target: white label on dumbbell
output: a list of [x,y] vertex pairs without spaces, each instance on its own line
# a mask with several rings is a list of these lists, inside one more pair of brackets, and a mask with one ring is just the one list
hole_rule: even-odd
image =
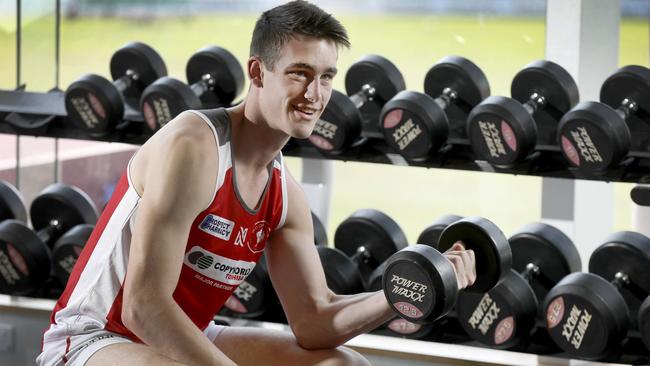
[[482,135],[485,141],[487,147],[492,157],[497,158],[501,155],[505,155],[506,152],[503,141],[500,136],[499,131],[495,123],[487,121],[479,121],[478,123]]
[[429,286],[393,274],[390,281],[393,285],[392,293],[410,299],[411,301],[418,302],[422,303],[427,290]]
[[154,112],[159,125],[162,127],[167,123],[173,118],[169,107],[169,104],[165,98],[156,97],[151,99],[152,108]]
[[253,295],[257,292],[257,288],[246,281],[244,281],[234,292],[235,296],[242,301],[246,302],[250,301]]
[[489,295],[489,293],[485,293],[483,297],[475,309],[467,323],[474,329],[479,329],[484,336],[487,333],[490,327],[497,318],[500,312],[500,309],[494,300]]
[[576,349],[579,349],[580,347],[592,318],[592,314],[591,316],[586,309],[584,309],[577,327],[572,340],[572,343]]
[[58,262],[59,266],[68,273],[71,273],[74,266],[76,262],[76,258],[72,255],[67,255]]
[[91,108],[86,98],[80,97],[71,98],[71,102],[74,108],[77,112],[82,120],[88,128],[93,128],[99,124],[99,120]]
[[[240,285],[252,271],[256,264],[255,262],[241,261],[230,259],[210,252],[198,246],[194,246],[187,253],[184,260],[184,264],[188,266],[200,274],[218,282],[230,285]],[[218,287],[215,283],[213,286]]]
[[422,133],[420,126],[415,124],[412,119],[408,119],[405,123],[400,126],[394,131],[392,135],[395,142],[397,143],[400,150],[404,150],[409,145]]
[[592,315],[585,309],[580,309],[574,304],[566,321],[563,326],[562,336],[577,350],[579,349],[583,340],[592,318]]
[[0,273],[8,285],[14,285],[21,279],[11,262],[7,256],[4,251],[0,251]]
[[338,126],[334,124],[321,119],[316,122],[313,133],[314,131],[326,139],[333,140],[338,130]]
[[580,126],[574,130],[570,131],[571,136],[575,142],[578,150],[586,162],[594,163],[603,161],[602,157],[592,140],[590,135],[585,127]]

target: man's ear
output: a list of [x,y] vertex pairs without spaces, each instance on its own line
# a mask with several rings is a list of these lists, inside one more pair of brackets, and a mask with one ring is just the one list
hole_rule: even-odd
[[258,87],[263,87],[263,79],[264,73],[262,61],[257,57],[253,56],[248,59],[247,67],[248,75],[251,81],[251,85]]

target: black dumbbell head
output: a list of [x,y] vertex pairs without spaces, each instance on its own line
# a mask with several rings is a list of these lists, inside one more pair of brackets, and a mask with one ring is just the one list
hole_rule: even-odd
[[22,222],[10,219],[0,223],[0,293],[16,295],[28,295],[34,293],[46,280],[50,276],[51,262],[51,253],[49,249],[39,238],[34,231],[29,228]]
[[[589,271],[610,281],[614,280],[616,273],[621,272],[628,276],[631,285],[622,287],[619,291],[623,297],[631,314],[637,314],[641,303],[650,292],[650,238],[640,233],[628,231],[623,231],[609,235],[604,244],[594,251],[589,260]],[[632,326],[636,328],[636,315],[631,318]]]
[[520,102],[510,98],[499,96],[490,96],[472,110],[467,119],[466,130],[473,149],[480,159],[485,160],[494,165],[507,167],[521,161],[531,153],[537,143],[537,127],[533,118]]
[[361,115],[359,111],[355,106],[348,96],[336,90],[332,90],[332,94],[328,103],[320,118],[317,122],[311,135],[308,140],[318,149],[328,154],[340,154],[349,148],[356,139],[360,136],[362,127]]
[[20,192],[12,185],[6,181],[0,180],[0,222],[9,219],[15,219],[24,222],[27,220],[26,210],[23,198]]
[[357,265],[344,253],[339,249],[323,246],[318,246],[317,249],[324,271],[328,287],[335,293],[340,295],[353,294],[359,293],[364,291],[365,286]]
[[152,132],[155,131],[170,121],[183,111],[193,109],[200,109],[202,105],[201,101],[197,95],[184,83],[172,77],[163,77],[147,87],[143,93],[141,100],[141,109],[147,126]]
[[512,254],[508,240],[499,228],[489,220],[479,217],[469,217],[452,223],[444,230],[439,239],[438,250],[442,252],[447,251],[455,242],[462,241],[467,249],[473,250],[475,254],[477,277],[475,283],[464,290],[469,291],[483,293],[496,286],[509,271],[512,264]]
[[489,84],[485,75],[481,69],[471,61],[465,58],[458,56],[447,56],[438,61],[427,73],[425,77],[424,86],[425,93],[434,98],[439,97],[445,88],[450,88],[458,94],[455,103],[457,111],[452,113],[448,112],[449,119],[459,118],[464,120],[471,109],[490,95],[490,91]]
[[447,140],[449,132],[449,123],[444,110],[428,95],[412,91],[401,91],[382,108],[379,118],[379,128],[383,133],[385,141],[392,149],[408,160],[417,161],[422,161],[430,157],[431,153],[439,150]]
[[311,214],[314,234],[314,241],[315,245],[327,245],[328,243],[327,232],[323,224],[317,215],[311,210]]
[[52,261],[55,275],[61,284],[65,286],[74,266],[91,234],[95,226],[87,224],[80,224],[67,231],[62,237],[57,240],[52,249]]
[[93,135],[99,136],[107,134],[116,125],[123,120],[124,112],[124,103],[120,94],[116,87],[110,81],[99,75],[87,74],[76,80],[66,89],[65,96],[65,104],[68,115],[68,120],[72,123],[75,128],[82,129]]
[[228,105],[242,92],[244,85],[244,74],[241,66],[235,56],[226,49],[216,46],[208,46],[196,52],[188,61],[186,68],[186,72],[187,80],[190,85],[202,80],[205,75],[211,75],[215,81],[214,88],[200,96],[204,108],[211,108]]
[[581,102],[574,108],[564,115],[558,127],[558,143],[566,160],[573,166],[583,170],[598,173],[614,168],[623,160],[630,150],[631,136],[624,119],[613,109],[607,105],[595,102]]
[[564,68],[557,64],[550,61],[541,60],[530,63],[515,75],[511,85],[511,97],[523,104],[530,100],[531,95],[536,93],[544,98],[545,102],[544,107],[535,113],[535,119],[539,121],[548,121],[556,125],[562,115],[575,106],[579,100],[579,95],[578,88],[574,80],[571,76]]
[[405,82],[401,73],[393,63],[384,57],[377,55],[366,55],[352,65],[351,65],[346,74],[345,80],[346,94],[351,95],[360,91],[365,84],[369,85],[376,89],[375,103],[381,106],[393,97],[400,91],[405,89]]
[[403,318],[411,322],[422,324],[431,323],[448,313],[455,303],[458,295],[458,285],[454,269],[450,261],[435,249],[429,246],[416,244],[405,248],[389,258],[386,264],[386,269],[382,278],[382,285],[386,298],[393,309]]
[[650,296],[648,296],[641,306],[639,310],[638,319],[639,330],[641,335],[642,340],[647,349],[650,350]]
[[522,343],[529,335],[531,330],[534,326],[538,307],[537,299],[527,280],[514,270],[510,270],[501,282],[495,287],[486,293],[460,292],[456,307],[460,324],[470,337],[493,348],[510,349]]
[[417,243],[420,244],[425,244],[437,249],[440,236],[446,227],[455,222],[462,219],[462,216],[450,214],[451,215],[445,215],[436,219],[428,226],[422,231],[418,238]]
[[361,209],[356,211],[342,222],[337,228],[334,239],[335,247],[340,250],[348,256],[352,256],[356,254],[359,247],[364,246],[370,257],[365,259],[363,265],[359,266],[362,274],[365,278],[378,266],[392,255],[407,246],[408,242],[404,233],[397,223],[387,215],[375,209]]
[[134,109],[138,109],[141,94],[145,88],[159,78],[167,75],[167,70],[164,62],[162,58],[152,47],[140,42],[130,42],[116,51],[111,58],[110,63],[110,70],[113,81],[127,74],[130,69],[138,75],[137,81],[128,88],[123,91],[124,101]]
[[613,285],[598,275],[587,273],[572,273],[565,277],[548,293],[543,306],[547,330],[551,338],[561,349],[570,354],[588,360],[598,360],[609,356],[626,335],[630,320],[629,311],[623,298]]
[[265,258],[263,254],[258,261],[256,266],[253,270],[247,277],[245,281],[241,283],[224,304],[221,313],[224,315],[250,319],[262,316],[274,303],[278,301],[277,296],[272,286],[267,267]]
[[[57,220],[59,227],[56,232],[63,234],[75,226],[81,224],[95,224],[98,217],[97,211],[90,197],[79,189],[73,186],[56,183],[45,188],[33,201],[30,207],[30,216],[33,228],[37,231],[48,227],[52,221]],[[55,243],[45,243],[51,245]]]
[[573,272],[581,271],[582,265],[577,249],[569,237],[558,229],[550,225],[542,223],[531,223],[524,226],[509,238],[512,254],[512,268],[522,274],[530,263],[539,268],[539,274],[529,283],[541,303],[550,289],[564,277]]
[[621,68],[615,73],[606,79],[601,88],[600,95],[600,101],[615,109],[620,107],[624,99],[629,99],[635,102],[638,108],[637,112],[628,117],[628,124],[638,123],[642,124],[646,124],[650,122],[650,69],[637,65],[630,65]]

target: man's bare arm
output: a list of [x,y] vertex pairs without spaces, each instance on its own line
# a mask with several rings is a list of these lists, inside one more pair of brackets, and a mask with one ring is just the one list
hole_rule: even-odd
[[216,183],[216,144],[208,126],[194,115],[187,113],[181,115],[152,138],[137,155],[132,165],[136,167],[133,178],[141,188],[141,199],[136,216],[124,289],[122,315],[123,323],[143,341],[160,353],[179,362],[195,365],[235,365],[232,361],[216,348],[181,309],[172,297],[181,271],[186,243],[193,220],[210,202]]

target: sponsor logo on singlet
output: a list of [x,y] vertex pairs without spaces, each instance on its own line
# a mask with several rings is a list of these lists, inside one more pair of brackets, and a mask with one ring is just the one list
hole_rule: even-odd
[[240,285],[252,271],[256,264],[255,262],[241,261],[230,259],[210,252],[198,246],[193,246],[186,254],[184,260],[184,264],[188,266],[197,272],[204,276],[219,282],[230,285]]
[[218,216],[212,214],[208,214],[203,220],[199,226],[199,229],[211,235],[223,240],[227,241],[229,240],[234,227],[234,222]]
[[271,231],[271,227],[269,223],[265,221],[257,221],[252,229],[253,235],[249,236],[247,241],[248,247],[253,253],[257,253],[263,251],[265,246],[266,241],[269,236]]

